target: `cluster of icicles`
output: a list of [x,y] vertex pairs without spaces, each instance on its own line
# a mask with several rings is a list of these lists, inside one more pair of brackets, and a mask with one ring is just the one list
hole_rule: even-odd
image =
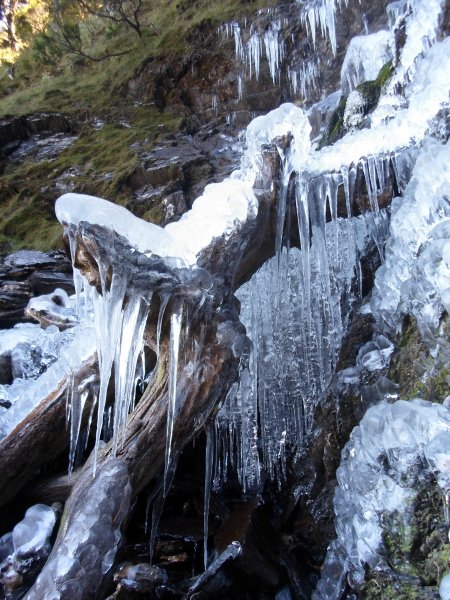
[[[277,18],[271,21],[263,33],[259,31],[252,26],[246,32],[246,22],[242,25],[236,21],[227,23],[219,28],[219,34],[234,38],[236,57],[244,67],[238,77],[238,101],[243,98],[243,82],[245,77],[259,79],[260,73],[261,60],[265,54],[271,78],[274,84],[279,84],[281,79],[281,69],[285,56],[285,26],[289,23],[284,19]],[[307,35],[311,40],[315,49],[316,45],[317,32],[320,31],[322,36],[328,39],[334,56],[337,49],[335,22],[336,9],[341,7],[342,0],[311,0],[305,3],[299,1],[300,19],[304,26]],[[317,62],[313,60],[305,60],[299,65],[291,65],[287,70],[287,74],[293,95],[300,93],[302,98],[307,99],[311,90],[317,87],[318,78],[320,74]],[[349,0],[345,0],[346,6]]]
[[[247,151],[242,164],[258,166],[261,144],[270,142],[275,136],[291,130],[294,140],[292,147],[283,156],[283,183],[279,199],[276,256],[237,293],[242,303],[242,319],[254,344],[254,352],[242,352],[240,381],[232,387],[208,436],[206,463],[205,505],[205,541],[207,537],[209,497],[212,487],[236,470],[244,490],[258,490],[263,474],[283,480],[286,455],[300,450],[312,426],[314,409],[326,393],[334,368],[349,309],[361,294],[360,257],[373,246],[382,258],[387,229],[386,215],[379,209],[378,198],[395,177],[398,189],[402,190],[409,178],[415,155],[414,150],[385,151],[373,156],[367,153],[371,141],[380,142],[379,129],[367,132],[374,135],[354,137],[356,151],[349,143],[338,148],[358,152],[357,144],[366,144],[364,151],[346,165],[312,176],[306,172],[310,129],[293,121],[289,123],[276,121],[287,109],[281,107],[265,121],[250,125],[247,134]],[[102,294],[92,291],[101,382],[97,401],[97,449],[106,413],[106,394],[113,365],[115,375],[114,448],[118,447],[129,414],[133,408],[137,380],[146,378],[142,355],[144,329],[151,300],[151,293],[127,295],[129,282],[125,265],[104,265],[99,258]],[[173,474],[172,434],[177,412],[177,381],[184,366],[179,354],[180,340],[189,330],[189,321],[183,311],[183,302],[174,303],[170,319],[169,394],[165,470],[163,493],[154,505],[153,540],[158,517]],[[335,0],[325,0],[311,5],[307,17],[312,35],[317,23],[334,39]],[[286,247],[283,234],[287,211],[287,197],[293,187],[301,251]],[[358,170],[365,182],[370,208],[366,217],[352,217],[352,201]],[[272,44],[274,37],[268,37],[266,52],[275,67],[283,53]],[[345,199],[346,219],[338,219],[338,193],[340,187]],[[162,300],[158,322],[158,347],[163,316],[168,304],[169,297]],[[337,149],[322,153],[325,161],[344,156]],[[249,65],[256,72],[260,54],[260,50],[252,54]],[[75,422],[71,454],[76,446],[79,427]],[[81,413],[74,393],[72,415]],[[299,123],[308,122],[303,112],[294,107],[287,110],[303,113]],[[308,139],[306,151],[302,150],[302,139]],[[247,176],[244,166],[240,177]],[[106,285],[106,273],[112,282]]]

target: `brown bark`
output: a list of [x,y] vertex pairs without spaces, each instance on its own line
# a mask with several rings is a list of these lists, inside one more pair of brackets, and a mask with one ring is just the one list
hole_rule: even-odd
[[[42,466],[67,448],[69,441],[69,435],[66,425],[66,396],[70,378],[66,376],[47,397],[42,400],[37,407],[0,442],[0,471],[2,475],[2,485],[0,489],[0,507],[12,499],[32,479],[37,477]],[[74,381],[82,381],[86,374],[92,372],[96,365],[96,358],[92,357],[82,365]]]

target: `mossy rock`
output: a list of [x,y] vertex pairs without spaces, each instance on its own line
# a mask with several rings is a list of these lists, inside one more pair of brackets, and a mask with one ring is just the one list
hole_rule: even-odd
[[386,566],[385,570],[368,570],[365,583],[359,591],[358,597],[368,600],[382,599],[387,600],[393,598],[400,600],[423,600],[439,598],[438,587],[443,575],[450,570],[450,545],[448,537],[448,525],[444,523],[443,496],[436,482],[432,480],[423,484],[409,506],[405,507],[401,513],[397,512],[386,514],[382,525],[384,546],[383,557]]
[[[372,112],[378,104],[382,89],[390,79],[393,73],[393,68],[392,61],[388,61],[380,70],[375,80],[365,82],[357,86],[356,90],[360,92],[364,100],[362,108],[362,117],[361,128],[366,125],[364,118]],[[332,114],[328,126],[327,131],[318,145],[318,149],[334,143],[344,135],[347,131],[344,125],[344,116],[348,98],[342,95],[337,107]]]
[[[391,363],[388,377],[398,384],[400,396],[404,399],[409,399],[420,397],[430,401],[442,403],[450,393],[449,379],[450,375],[450,368],[445,360],[441,361],[439,357],[432,357],[422,340],[415,319],[408,317],[404,321],[401,335],[398,340],[398,349]],[[447,316],[441,325],[443,336],[448,338],[449,334],[447,330],[449,325]]]
[[361,600],[440,600],[440,596],[437,587],[424,587],[418,578],[407,576],[397,576],[391,573],[379,572],[371,574],[371,577],[361,590],[357,597]]
[[347,96],[342,96],[337,107],[331,115],[327,131],[324,135],[317,148],[320,149],[326,146],[331,145],[343,136],[344,132],[344,116],[347,100]]

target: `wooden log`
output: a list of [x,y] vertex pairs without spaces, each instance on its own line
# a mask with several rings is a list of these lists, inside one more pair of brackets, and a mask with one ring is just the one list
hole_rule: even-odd
[[[67,429],[66,404],[66,396],[70,378],[67,374],[55,387],[49,395],[41,401],[27,417],[12,430],[9,435],[0,442],[0,471],[2,475],[2,485],[0,489],[0,507],[12,499],[31,480],[37,477],[42,466],[65,449],[69,443],[69,433]],[[75,386],[77,381],[82,381],[87,378],[89,374],[96,372],[96,354],[83,363],[75,377]],[[90,408],[87,404],[86,411]]]

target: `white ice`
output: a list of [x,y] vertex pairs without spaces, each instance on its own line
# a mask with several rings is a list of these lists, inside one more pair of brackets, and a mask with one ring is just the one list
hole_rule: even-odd
[[[335,493],[334,503],[337,539],[328,551],[322,577],[313,596],[317,600],[333,600],[340,576],[348,574],[354,582],[363,581],[365,563],[373,568],[383,566],[382,537],[383,524],[388,514],[395,515],[408,527],[409,508],[419,484],[426,485],[435,476],[443,491],[447,493],[450,474],[450,411],[441,405],[418,399],[406,401],[401,400],[391,404],[382,403],[369,409],[359,426],[355,427],[343,451],[340,466],[337,472],[338,486]],[[334,570],[327,566],[336,563]]]
[[394,53],[393,42],[394,44],[393,34],[388,31],[382,30],[366,36],[357,36],[351,39],[347,49],[341,71],[341,88],[346,96],[361,83],[371,80],[375,80],[380,70],[388,61],[392,60]]

